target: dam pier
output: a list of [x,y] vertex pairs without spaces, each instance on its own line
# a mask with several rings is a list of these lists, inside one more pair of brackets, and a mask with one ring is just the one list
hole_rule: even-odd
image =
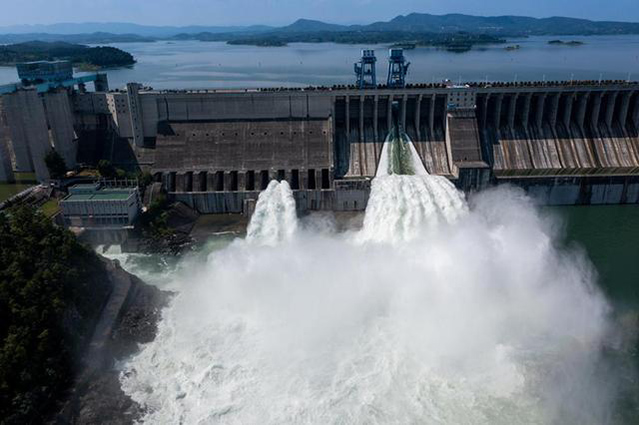
[[501,183],[522,186],[530,195],[549,205],[639,204],[639,83],[622,81],[540,82],[451,85],[447,84],[409,85],[395,89],[386,86],[248,90],[156,91],[131,82],[122,90],[109,90],[105,77],[99,78],[95,91],[87,91],[83,84],[49,87],[45,91],[17,87],[0,95],[0,179],[11,181],[13,170],[34,171],[40,181],[48,178],[43,155],[54,146],[70,166],[107,159],[121,168],[149,171],[173,200],[183,202],[202,213],[240,213],[250,208],[271,179],[288,180],[300,210],[363,211],[368,203],[371,179],[375,176],[384,141],[393,124],[393,103],[399,124],[412,141],[428,173],[448,178],[460,189],[468,193]]

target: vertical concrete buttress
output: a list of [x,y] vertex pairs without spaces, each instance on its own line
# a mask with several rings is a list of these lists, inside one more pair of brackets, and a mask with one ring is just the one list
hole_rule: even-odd
[[532,93],[526,93],[525,96],[523,106],[523,110],[521,115],[522,119],[522,124],[523,128],[527,129],[529,123],[532,98]]
[[387,112],[387,128],[389,132],[392,127],[392,112],[393,96],[389,95],[388,99]]
[[21,90],[11,94],[3,96],[7,121],[10,131],[11,144],[16,158],[16,165],[19,171],[35,171],[37,181],[44,181],[48,179],[49,175],[44,158],[51,148],[45,111],[43,101],[35,90]]
[[592,94],[593,98],[593,104],[592,111],[590,119],[591,119],[591,125],[595,128],[597,128],[599,123],[601,104],[602,96],[602,92],[596,92]]
[[359,98],[359,142],[362,143],[364,142],[364,115],[365,97],[366,96],[362,95]]
[[555,129],[558,117],[559,109],[560,97],[560,93],[555,93],[551,95],[550,106],[549,120],[551,128]]
[[375,143],[379,141],[378,127],[379,109],[379,98],[377,94],[375,94],[373,102],[374,102],[373,107],[373,127]]
[[543,124],[543,119],[545,106],[545,102],[547,95],[546,93],[543,93],[538,96],[537,108],[535,116],[535,125],[537,128],[541,128]]
[[503,93],[499,93],[496,97],[495,108],[495,112],[493,118],[493,123],[495,130],[499,130],[501,126],[501,113],[503,101],[504,96]]
[[636,129],[639,129],[639,94],[637,91],[635,94],[634,108],[632,116],[632,120]]
[[488,106],[490,97],[490,93],[486,93],[486,94],[483,98],[483,106],[481,116],[481,124],[484,130],[487,126]]
[[131,125],[131,132],[135,146],[140,147],[144,147],[143,114],[142,116],[141,103],[139,97],[139,93],[140,85],[136,83],[128,83],[126,86],[128,105]]
[[415,123],[417,140],[422,140],[421,133],[421,106],[423,98],[423,94],[419,94],[416,101],[415,116]]
[[622,98],[618,115],[618,121],[621,126],[625,126],[627,121],[631,96],[631,92],[626,91],[622,93]]
[[350,99],[349,95],[345,95],[345,109],[346,129],[347,140],[349,144],[350,142]]
[[510,97],[510,98],[508,114],[508,126],[510,129],[514,129],[515,124],[516,108],[518,96],[517,92]]
[[605,118],[605,122],[607,127],[611,127],[613,121],[615,109],[616,101],[617,97],[619,93],[618,91],[608,92],[607,99]]
[[68,93],[66,89],[62,89],[55,91],[42,94],[44,102],[46,114],[51,133],[53,145],[58,153],[62,156],[68,168],[73,168],[76,166],[77,144],[77,140],[74,127],[74,115]]
[[435,114],[436,96],[434,93],[432,96],[431,94],[429,113],[429,127],[431,138],[434,139],[434,120]]
[[572,113],[575,96],[575,93],[569,93],[565,95],[565,107],[563,111],[562,117],[562,121],[565,128],[568,129],[570,128],[570,124]]
[[406,130],[406,123],[407,105],[408,97],[405,93],[402,98],[401,119],[401,125],[405,132]]
[[585,92],[578,96],[578,108],[577,113],[576,122],[579,128],[583,130],[585,123],[585,117],[587,109],[588,100],[590,96],[590,92]]

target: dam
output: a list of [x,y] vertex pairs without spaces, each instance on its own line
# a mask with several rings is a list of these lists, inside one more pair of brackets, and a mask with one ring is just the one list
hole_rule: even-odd
[[639,204],[639,83],[626,81],[598,81],[444,84],[410,84],[403,88],[339,86],[290,89],[159,91],[132,82],[121,90],[109,90],[105,78],[99,78],[94,92],[81,85],[44,90],[18,89],[0,95],[0,179],[12,180],[12,170],[35,171],[40,181],[49,178],[43,156],[53,145],[69,166],[95,163],[103,158],[124,169],[149,171],[173,200],[183,202],[203,213],[237,213],[249,210],[271,179],[286,180],[292,189],[299,210],[363,211],[368,203],[371,179],[376,173],[384,141],[391,128],[395,108],[397,120],[411,140],[428,173],[443,176],[467,193],[504,183],[519,186],[545,205]]

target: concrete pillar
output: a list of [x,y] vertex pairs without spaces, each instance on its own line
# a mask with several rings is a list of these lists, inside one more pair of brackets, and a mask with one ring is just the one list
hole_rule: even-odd
[[74,128],[74,116],[68,93],[65,89],[60,89],[56,91],[42,94],[44,100],[45,110],[51,133],[53,145],[58,153],[62,156],[68,168],[73,168],[76,166],[77,146],[77,139]]
[[175,192],[185,192],[186,188],[186,173],[182,172],[178,172],[176,175],[175,190]]
[[131,127],[131,133],[136,147],[144,147],[143,114],[142,115],[141,105],[138,92],[141,86],[136,83],[128,83],[126,86],[128,104]]
[[501,113],[504,95],[502,93],[498,93],[496,97],[495,108],[495,114],[493,117],[493,123],[495,130],[499,130],[501,126]]
[[[246,189],[247,176],[247,172],[245,171],[242,171],[238,172],[238,191],[245,191]],[[288,176],[287,179],[288,181]]]
[[204,174],[203,176],[201,172],[195,172],[193,173],[192,182],[192,191],[195,192],[200,192],[203,184],[203,180],[206,181],[206,177]]
[[430,102],[429,117],[429,129],[431,137],[432,138],[434,138],[434,119],[435,115],[436,95],[434,94],[432,95],[431,96]]
[[50,142],[46,116],[43,102],[35,90],[21,90],[11,94],[3,96],[5,114],[10,131],[11,145],[16,158],[16,166],[19,171],[34,171],[38,181],[45,181],[50,177],[44,159],[45,155],[52,149]]
[[322,189],[322,176],[321,169],[316,169],[315,172],[315,179],[316,189]]
[[555,94],[551,94],[550,104],[549,123],[550,121],[551,128],[555,128],[556,126],[559,109],[560,94],[558,93],[553,93]]
[[408,98],[406,94],[404,94],[402,98],[401,117],[400,123],[404,131],[406,131],[406,120],[407,106],[407,102]]
[[626,91],[622,93],[622,99],[618,116],[618,122],[623,126],[625,126],[627,121],[630,102],[631,92]]
[[387,127],[389,131],[392,127],[393,123],[392,116],[393,109],[392,111],[393,97],[394,96],[390,95],[389,95],[388,99],[387,118]]
[[636,129],[639,129],[639,93],[637,92],[636,92],[634,104],[634,107],[632,115],[632,120],[634,125]]
[[379,109],[378,111],[379,104],[379,100],[378,95],[375,95],[374,98],[373,123],[374,137],[376,142],[379,141],[378,126],[378,119]]
[[415,123],[417,140],[420,141],[422,140],[421,133],[421,106],[423,98],[423,94],[419,94],[416,101],[415,118]]
[[346,125],[346,129],[347,139],[350,143],[350,99],[348,95],[346,95],[345,100],[345,109]]
[[547,95],[548,94],[544,93],[540,95],[539,94],[538,99],[537,108],[535,118],[535,126],[539,128],[541,128],[543,124],[543,118],[545,106],[545,102]]
[[483,104],[481,116],[481,124],[485,129],[487,126],[488,106],[490,97],[490,93],[487,93],[483,98]]
[[614,116],[615,108],[616,104],[616,100],[619,93],[618,91],[613,91],[608,93],[607,98],[606,107],[605,120],[606,126],[611,127]]
[[585,117],[587,109],[588,99],[590,95],[589,91],[578,96],[578,108],[577,113],[576,122],[579,127],[583,129],[585,122]]
[[532,94],[527,92],[524,96],[523,108],[521,116],[522,121],[522,125],[526,130],[527,128],[529,123],[532,98]]
[[211,192],[216,190],[216,176],[215,172],[211,171],[208,171],[206,176],[207,182],[207,192]]
[[359,99],[359,139],[360,143],[364,143],[364,108],[365,96],[361,95]]
[[565,107],[563,111],[562,118],[562,122],[565,128],[568,129],[570,128],[570,124],[572,113],[575,95],[574,93],[570,93],[565,95]]
[[169,192],[173,192],[172,181],[170,172],[166,172],[162,173],[162,182],[166,191]]
[[515,124],[516,108],[518,96],[517,92],[510,97],[508,116],[508,127],[512,129],[514,129]]
[[601,108],[602,92],[596,92],[592,94],[593,99],[593,103],[592,112],[590,119],[591,119],[591,125],[595,128],[599,127],[598,126]]

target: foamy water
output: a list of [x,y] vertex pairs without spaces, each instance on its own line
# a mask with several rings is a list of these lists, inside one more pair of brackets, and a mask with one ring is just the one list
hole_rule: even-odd
[[591,265],[581,256],[554,248],[554,234],[525,196],[513,190],[490,191],[475,198],[471,207],[448,180],[417,172],[412,176],[382,173],[375,179],[362,231],[344,234],[329,234],[308,230],[297,221],[292,193],[286,183],[272,182],[260,197],[246,240],[238,240],[226,249],[211,254],[205,263],[179,274],[183,289],[164,313],[157,338],[126,363],[121,376],[122,389],[147,410],[144,423],[178,424],[606,424],[613,395],[610,383],[597,370],[606,341],[608,305],[595,288]]

